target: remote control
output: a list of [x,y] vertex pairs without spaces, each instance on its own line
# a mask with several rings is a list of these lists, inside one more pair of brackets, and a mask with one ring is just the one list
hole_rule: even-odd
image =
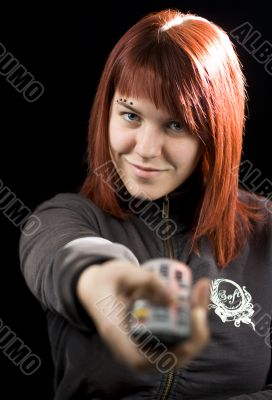
[[135,342],[143,342],[148,337],[150,337],[150,343],[160,341],[167,346],[175,345],[189,338],[191,330],[190,317],[190,298],[192,282],[192,276],[190,268],[179,261],[166,258],[156,258],[143,263],[142,267],[148,270],[155,272],[177,297],[177,302],[168,306],[156,305],[145,299],[137,299],[132,305],[130,309],[133,318],[130,318],[129,325],[131,336]]

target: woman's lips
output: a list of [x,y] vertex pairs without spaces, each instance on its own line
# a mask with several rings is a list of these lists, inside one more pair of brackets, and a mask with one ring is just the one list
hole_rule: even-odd
[[135,175],[139,177],[148,179],[149,178],[153,178],[159,176],[161,173],[162,175],[163,170],[144,170],[136,167],[135,165],[131,164],[130,165]]

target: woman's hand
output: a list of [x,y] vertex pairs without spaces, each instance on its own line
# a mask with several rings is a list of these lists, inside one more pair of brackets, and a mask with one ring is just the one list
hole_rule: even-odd
[[[80,301],[94,322],[100,335],[112,351],[118,361],[126,363],[135,369],[142,371],[156,369],[156,365],[148,360],[129,336],[126,314],[128,306],[136,299],[145,298],[156,304],[168,305],[175,300],[166,286],[155,273],[138,267],[127,261],[119,260],[112,260],[100,265],[94,265],[87,268],[81,273],[77,285],[77,294]],[[209,331],[207,323],[207,309],[209,298],[209,279],[202,279],[193,287],[192,298],[192,334],[189,340],[180,345],[169,347],[168,351],[173,353],[177,360],[175,368],[182,367],[191,359],[198,354],[206,344],[209,338]]]

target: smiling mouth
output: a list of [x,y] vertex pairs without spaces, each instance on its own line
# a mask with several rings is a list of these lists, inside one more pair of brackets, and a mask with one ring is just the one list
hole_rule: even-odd
[[155,171],[160,172],[164,170],[161,170],[153,168],[147,167],[143,167],[139,165],[130,163],[131,165],[141,170],[146,171]]
[[157,177],[163,173],[163,170],[146,170],[139,168],[136,166],[130,163],[129,164],[134,174],[135,175],[140,178],[148,179]]

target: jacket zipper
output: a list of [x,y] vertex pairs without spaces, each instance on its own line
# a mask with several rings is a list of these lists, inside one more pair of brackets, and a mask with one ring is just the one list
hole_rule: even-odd
[[[168,372],[166,382],[164,386],[162,395],[160,400],[166,400],[170,391],[174,376],[174,369],[173,369]],[[167,219],[169,218],[169,198],[167,194],[163,202],[162,213],[162,218],[167,220],[166,221],[167,226],[168,228],[168,223]],[[170,238],[167,238],[166,240],[168,252],[168,258],[174,259],[173,258],[173,246]]]

